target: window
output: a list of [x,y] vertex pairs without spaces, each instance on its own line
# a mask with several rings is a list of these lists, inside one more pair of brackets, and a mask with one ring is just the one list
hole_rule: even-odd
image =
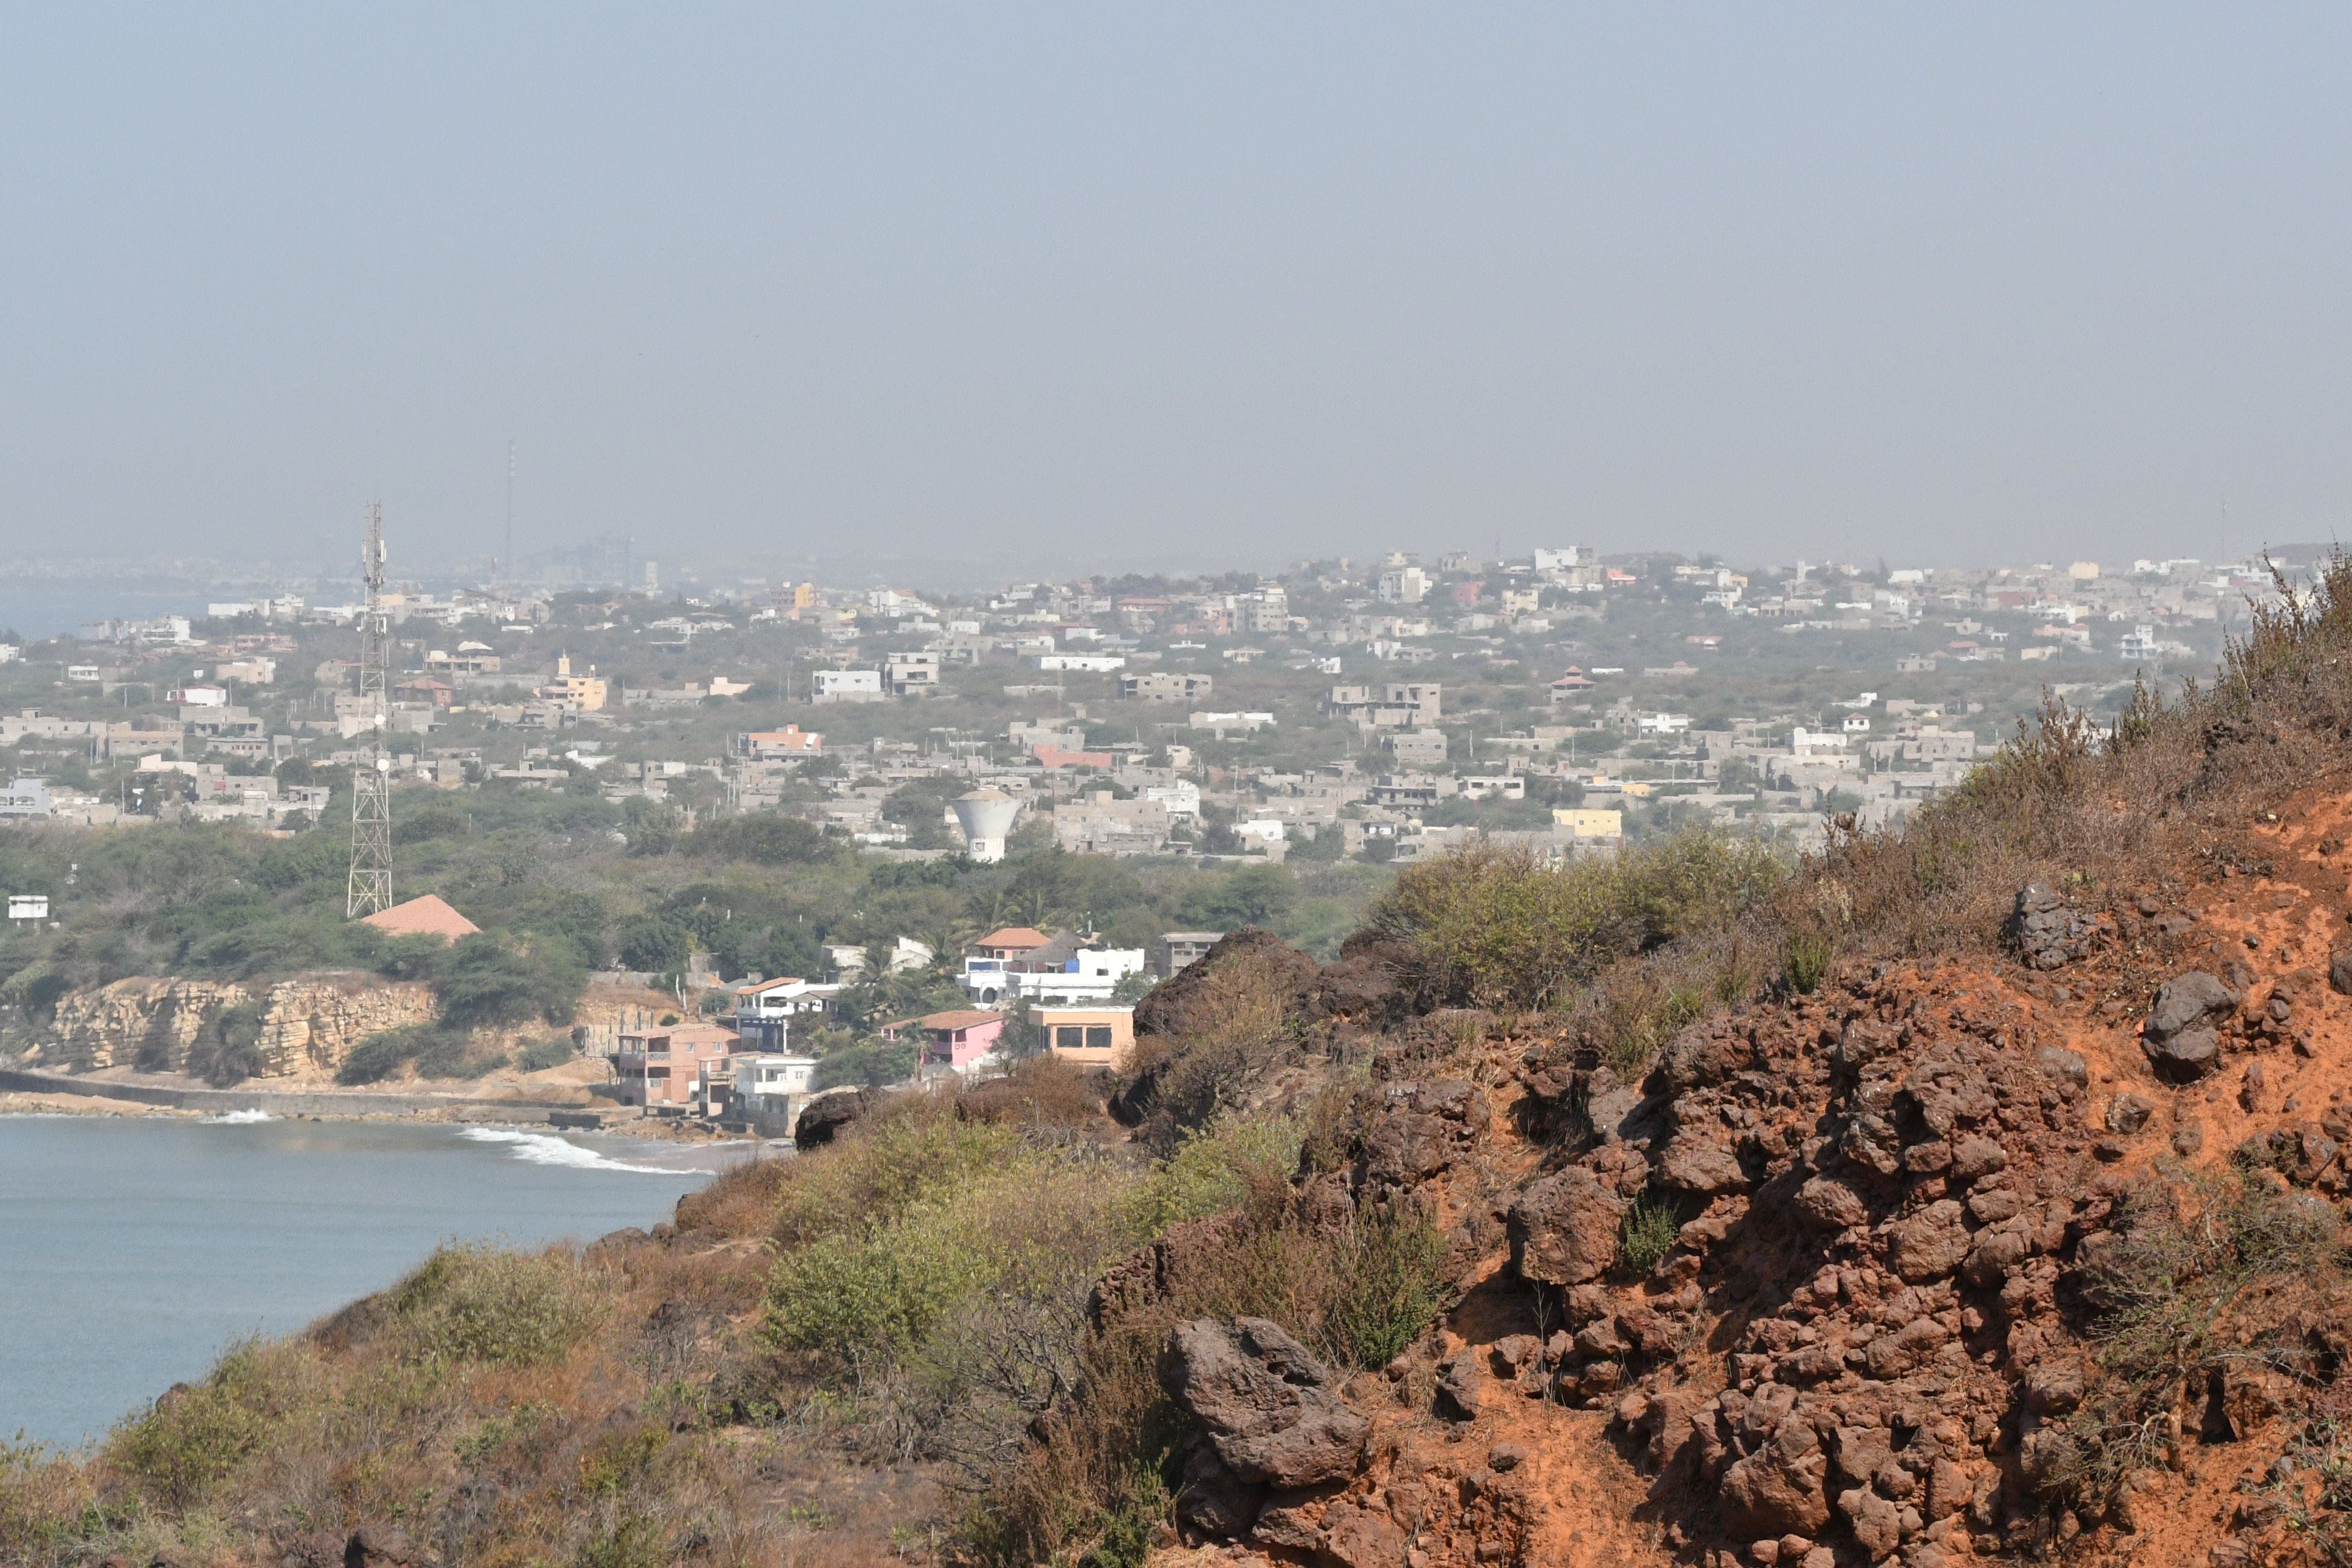
[[1113,1047],[1112,1029],[1109,1026],[1089,1026],[1085,1030],[1087,1047],[1108,1052]]
[[1057,1026],[1055,1029],[1055,1042],[1057,1048],[1073,1050],[1082,1048],[1087,1029],[1079,1026]]

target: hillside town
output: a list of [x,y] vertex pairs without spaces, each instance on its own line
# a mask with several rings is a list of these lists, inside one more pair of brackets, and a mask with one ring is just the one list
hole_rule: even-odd
[[[1307,563],[1282,575],[1027,583],[968,596],[801,582],[662,584],[654,563],[604,557],[521,584],[388,584],[377,591],[390,636],[382,730],[356,677],[358,603],[333,582],[205,604],[202,614],[92,620],[72,636],[6,642],[0,669],[1,825],[107,833],[232,824],[267,838],[348,837],[352,770],[382,745],[398,826],[436,800],[470,823],[498,799],[595,802],[614,842],[638,855],[727,823],[774,823],[876,866],[986,867],[1042,851],[1195,871],[1361,869],[1329,906],[1352,911],[1388,869],[1480,843],[1563,863],[1696,826],[1807,850],[1835,830],[1885,830],[1948,790],[2048,699],[2110,715],[2175,667],[2210,662],[2249,597],[2272,586],[2273,562],[2146,561],[1960,571],[1811,563],[1765,570],[1567,547],[1486,563],[1457,554]],[[1132,1039],[1128,1005],[1220,939],[1168,900],[1107,927],[1108,910],[949,933],[872,925],[768,960],[681,936],[669,958],[625,937],[587,942],[604,997],[572,1033],[611,1074],[600,1094],[629,1112],[785,1135],[812,1096],[849,1074],[974,1074],[1035,1049],[1118,1067]],[[465,937],[474,922],[430,890],[368,919],[394,936]],[[917,1011],[893,1017],[841,998],[905,973]],[[18,924],[64,889],[25,887]]]

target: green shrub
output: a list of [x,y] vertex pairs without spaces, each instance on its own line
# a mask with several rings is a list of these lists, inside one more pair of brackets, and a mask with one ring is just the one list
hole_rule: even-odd
[[529,1365],[558,1359],[598,1323],[603,1312],[591,1281],[570,1255],[558,1251],[527,1255],[467,1244],[443,1247],[386,1293],[385,1304],[397,1324],[402,1348],[412,1359]]
[[2318,1198],[2236,1173],[2205,1179],[2190,1190],[2186,1208],[2169,1190],[2126,1204],[2116,1236],[2085,1268],[2084,1299],[2092,1310],[2098,1377],[2084,1403],[2045,1443],[2037,1466],[2047,1493],[2095,1506],[2107,1503],[2135,1468],[2162,1467],[2184,1386],[2201,1390],[2227,1363],[2250,1360],[2315,1384],[2334,1372],[2304,1331],[2313,1318],[2341,1318],[2352,1274],[2336,1212]]
[[587,977],[586,967],[571,943],[557,936],[538,936],[528,952],[496,933],[481,932],[460,939],[434,967],[433,979],[443,1024],[460,1029],[510,1026],[536,1018],[553,1025],[569,1024]]
[[1382,1366],[1405,1351],[1444,1307],[1449,1294],[1442,1272],[1446,1248],[1443,1237],[1427,1216],[1417,1214],[1400,1218],[1385,1216],[1351,1225],[1339,1246],[1334,1278],[1335,1296],[1328,1310],[1324,1339],[1338,1357],[1367,1370]]
[[338,1082],[353,1085],[382,1081],[397,1074],[404,1067],[413,1063],[420,1076],[437,1079],[478,1078],[508,1063],[504,1053],[477,1050],[468,1033],[435,1025],[416,1025],[381,1032],[367,1037],[355,1046],[336,1070]]
[[908,1081],[913,1077],[919,1064],[919,1047],[913,1040],[887,1041],[878,1038],[856,1041],[827,1052],[819,1062],[812,1077],[812,1087],[817,1090],[849,1086],[881,1088]]
[[1202,1129],[1186,1132],[1173,1154],[1152,1168],[1128,1200],[1128,1228],[1139,1239],[1156,1236],[1171,1225],[1243,1206],[1255,1192],[1285,1185],[1297,1169],[1304,1137],[1304,1127],[1288,1117],[1225,1117]]
[[1612,962],[1727,921],[1759,902],[1787,874],[1783,862],[1765,845],[1708,829],[1690,829],[1620,853],[1557,866],[1517,848],[1476,845],[1407,868],[1368,914],[1365,930],[1397,951],[1397,978],[1418,993],[1424,1005],[1533,1010],[1556,1004]]
[[577,1047],[568,1037],[555,1036],[530,1042],[515,1055],[515,1065],[524,1072],[537,1072],[562,1066],[574,1059],[579,1054]]
[[267,1063],[258,1043],[267,1010],[260,1003],[242,1003],[225,1009],[209,1023],[190,1047],[186,1068],[215,1087],[229,1087],[258,1074]]
[[197,1505],[259,1447],[286,1411],[308,1368],[298,1351],[248,1341],[231,1349],[202,1382],[176,1386],[146,1411],[117,1426],[104,1446],[103,1456],[158,1504],[177,1512]]
[[819,829],[806,821],[770,812],[757,812],[716,819],[688,832],[676,842],[679,851],[689,856],[751,862],[765,866],[799,865],[824,858],[835,852]]
[[1636,1275],[1648,1275],[1675,1246],[1683,1219],[1680,1202],[1670,1194],[1645,1191],[1633,1201],[1621,1223],[1620,1257],[1625,1267]]
[[1788,988],[1798,994],[1812,994],[1827,977],[1833,956],[1833,945],[1827,937],[1815,933],[1800,933],[1790,937],[1784,946],[1782,973]]

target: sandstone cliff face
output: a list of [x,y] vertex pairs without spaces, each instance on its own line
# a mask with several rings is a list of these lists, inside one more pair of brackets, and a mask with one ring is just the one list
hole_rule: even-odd
[[330,974],[289,979],[264,986],[210,981],[134,978],[65,996],[56,1008],[56,1061],[86,1070],[121,1066],[158,1071],[184,1071],[190,1049],[225,1011],[256,1004],[264,1009],[258,1044],[263,1058],[262,1078],[332,1073],[358,1043],[381,1031],[429,1022],[433,1015],[433,994],[423,984],[385,983],[361,974]]

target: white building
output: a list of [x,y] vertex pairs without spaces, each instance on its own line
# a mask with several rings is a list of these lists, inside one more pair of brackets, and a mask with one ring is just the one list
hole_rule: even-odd
[[1426,597],[1431,585],[1427,571],[1417,565],[1402,565],[1382,570],[1376,580],[1376,595],[1381,602],[1394,604],[1417,604]]
[[812,701],[817,704],[882,700],[884,694],[882,672],[877,669],[816,671],[813,677]]
[[778,1052],[761,1051],[736,1054],[726,1059],[733,1077],[732,1115],[749,1123],[763,1136],[786,1136],[803,1107],[813,1095],[813,1080],[818,1058]]

